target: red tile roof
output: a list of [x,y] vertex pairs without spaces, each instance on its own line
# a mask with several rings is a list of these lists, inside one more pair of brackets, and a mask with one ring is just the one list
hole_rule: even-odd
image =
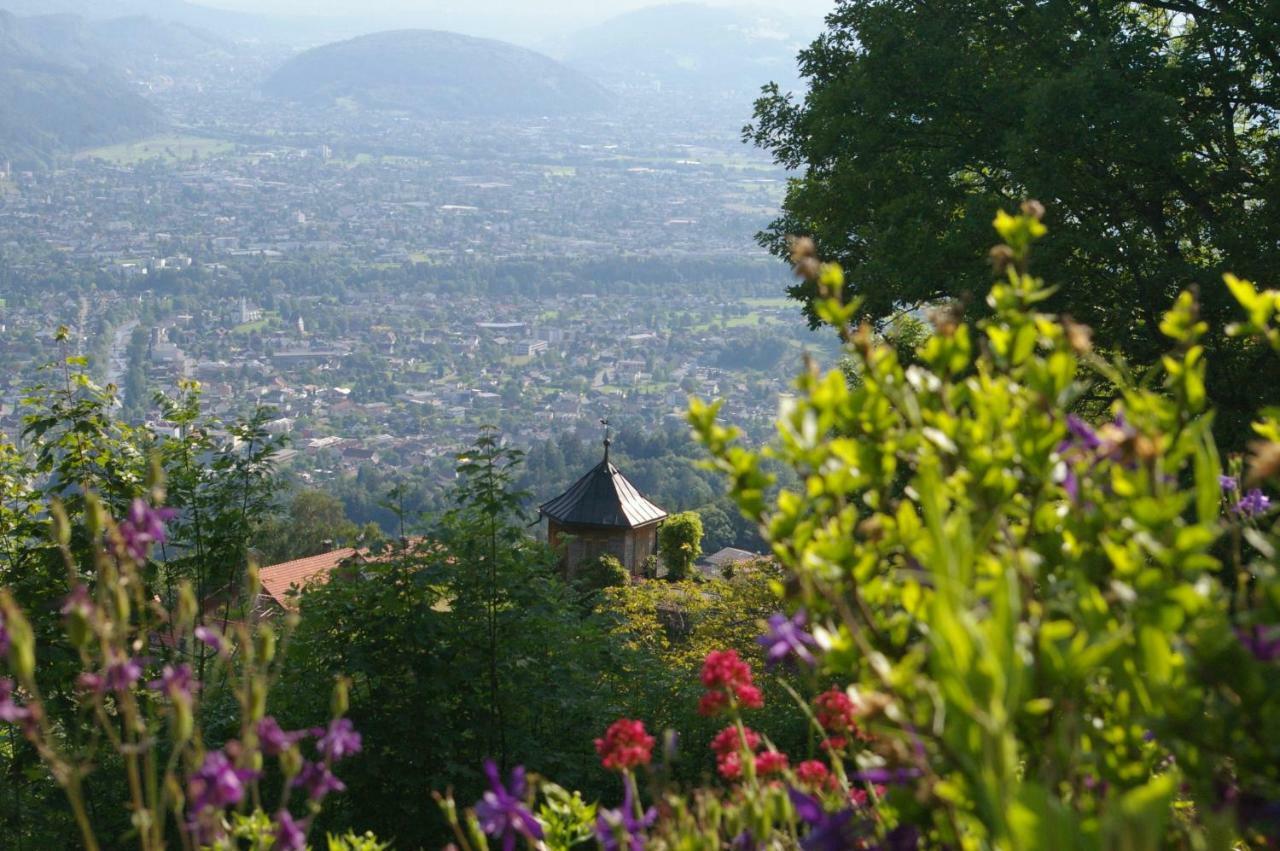
[[309,582],[327,582],[330,572],[344,562],[354,557],[363,558],[361,551],[351,547],[346,547],[326,553],[260,568],[259,576],[263,591],[284,609],[295,610],[298,604],[297,596],[289,594],[290,589],[302,590]]

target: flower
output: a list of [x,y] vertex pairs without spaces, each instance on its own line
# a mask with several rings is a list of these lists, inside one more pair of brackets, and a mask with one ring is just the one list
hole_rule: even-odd
[[194,631],[195,638],[207,646],[219,655],[225,655],[227,649],[227,645],[224,637],[215,630],[205,626],[197,626]]
[[826,813],[818,799],[793,788],[788,788],[788,794],[799,818],[811,828],[801,843],[801,847],[807,851],[846,851],[846,849],[857,847],[858,833],[857,827],[853,822],[854,814],[852,810],[845,809],[833,814]]
[[122,659],[114,660],[107,668],[105,674],[101,681],[101,688],[114,691],[118,693],[126,691],[142,676],[142,667],[138,660],[126,656]]
[[15,684],[10,678],[0,678],[0,721],[12,724],[26,722],[31,716],[30,709],[15,703],[12,696]]
[[1235,630],[1238,639],[1244,647],[1260,662],[1269,662],[1280,660],[1280,626],[1255,625],[1247,628],[1239,627]]
[[728,725],[714,737],[709,747],[720,757],[746,750],[754,752],[760,745],[761,741],[760,735],[747,726],[740,729],[734,725]]
[[503,785],[497,765],[491,760],[485,760],[484,771],[490,782],[490,788],[475,806],[474,810],[483,832],[490,837],[501,837],[503,851],[514,851],[519,834],[530,840],[540,840],[544,837],[542,827],[522,800],[525,793],[525,773],[523,767],[517,766],[512,770],[509,787]]
[[1243,517],[1254,517],[1267,511],[1271,503],[1270,499],[1258,488],[1253,488],[1240,498],[1232,510]]
[[800,763],[795,770],[796,781],[812,790],[817,790],[825,787],[831,782],[831,774],[825,763],[819,760],[807,760]]
[[900,785],[905,784],[921,776],[922,772],[916,768],[892,768],[880,767],[865,770],[851,774],[849,779],[857,781],[869,783],[876,785]]
[[339,718],[331,721],[327,731],[318,739],[317,748],[330,762],[336,762],[346,757],[360,752],[362,745],[362,737],[354,728],[353,722],[346,718]]
[[1074,445],[1091,452],[1095,451],[1102,447],[1102,441],[1095,430],[1086,422],[1074,414],[1067,414],[1066,421],[1069,437],[1066,445]]
[[274,717],[270,716],[265,716],[258,722],[257,731],[259,742],[264,753],[270,756],[277,756],[308,735],[308,731],[299,731],[287,732],[282,729]]
[[275,839],[274,851],[304,851],[306,844],[306,831],[293,818],[288,811],[282,809],[276,814],[274,835]]
[[[735,751],[724,755],[717,760],[717,770],[723,779],[731,781],[738,780],[742,776],[743,754]],[[748,753],[747,758],[754,763],[754,756]]]
[[165,523],[178,513],[172,508],[154,508],[141,498],[135,498],[132,503],[125,519],[120,521],[117,527],[123,552],[136,562],[146,561],[151,546],[166,541]]
[[1231,493],[1238,489],[1238,481],[1234,476],[1220,475],[1218,478],[1220,488],[1224,494]]
[[776,613],[768,619],[769,630],[756,641],[765,648],[767,665],[772,666],[785,661],[798,660],[811,667],[816,661],[810,649],[818,646],[813,636],[804,629],[807,622],[806,612],[799,610],[790,619],[781,613]]
[[770,750],[757,755],[755,764],[758,775],[780,774],[786,771],[789,766],[789,759],[786,754],[775,750]]
[[243,799],[246,784],[256,778],[257,773],[249,769],[237,768],[222,750],[208,752],[201,766],[188,780],[188,799],[192,813],[199,813],[209,808],[220,810],[237,804]]
[[603,738],[596,738],[594,742],[597,753],[601,758],[603,767],[610,770],[627,771],[638,765],[649,765],[655,739],[646,732],[643,722],[637,720],[619,719],[609,726]]
[[856,722],[857,708],[852,700],[846,692],[837,688],[832,688],[814,698],[816,720],[823,729],[834,736],[841,737],[846,735],[861,736],[859,728]]
[[705,659],[701,674],[701,681],[708,691],[700,699],[698,712],[706,716],[715,715],[735,701],[746,708],[756,709],[763,707],[763,695],[754,685],[750,666],[740,658],[735,649],[709,652]]
[[701,715],[707,717],[712,717],[721,713],[727,706],[729,702],[729,696],[721,691],[707,691],[700,697],[697,711]]
[[596,835],[605,851],[624,851],[624,846],[619,837],[625,836],[625,849],[632,851],[641,851],[644,847],[644,836],[643,831],[652,826],[657,817],[657,810],[653,807],[648,808],[640,818],[636,816],[632,787],[632,783],[624,783],[624,797],[621,807],[616,810],[601,810],[597,816],[596,827]]
[[166,694],[175,700],[183,699],[190,700],[192,692],[199,688],[199,683],[194,680],[193,672],[189,664],[183,663],[176,666],[165,665],[159,679],[150,681],[147,686],[152,690]]
[[341,792],[346,790],[345,784],[331,772],[330,768],[324,762],[314,761],[306,761],[299,772],[292,782],[292,786],[305,788],[308,798],[314,802],[321,802],[330,792]]

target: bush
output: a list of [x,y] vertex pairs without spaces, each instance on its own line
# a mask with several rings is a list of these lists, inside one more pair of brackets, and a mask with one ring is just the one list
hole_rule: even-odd
[[669,516],[660,527],[658,534],[660,555],[667,569],[666,577],[670,580],[681,580],[688,577],[693,566],[702,555],[701,543],[703,532],[701,517],[695,512],[685,512]]

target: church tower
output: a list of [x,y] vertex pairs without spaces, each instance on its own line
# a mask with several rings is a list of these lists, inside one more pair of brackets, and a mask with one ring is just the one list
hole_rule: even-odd
[[562,553],[562,566],[567,571],[604,554],[614,555],[634,577],[640,575],[647,557],[657,554],[657,528],[668,514],[644,497],[609,460],[610,440],[607,421],[602,421],[606,428],[603,459],[562,494],[540,506],[540,515],[547,520],[548,542]]

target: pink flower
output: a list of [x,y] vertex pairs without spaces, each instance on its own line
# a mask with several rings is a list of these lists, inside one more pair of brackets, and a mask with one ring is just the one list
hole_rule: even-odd
[[831,775],[825,763],[819,760],[806,760],[799,764],[794,771],[798,783],[812,790],[819,790],[827,787],[831,780]]
[[13,699],[14,682],[6,678],[0,678],[0,721],[12,724],[23,723],[31,717],[30,710],[15,703]]
[[834,736],[844,737],[846,734],[861,737],[856,720],[856,706],[846,692],[836,688],[832,688],[816,697],[814,701],[816,719],[823,729]]
[[744,708],[757,709],[763,707],[763,695],[753,683],[753,676],[749,665],[741,659],[735,650],[720,650],[710,652],[705,658],[700,680],[708,690],[699,701],[699,713],[705,716],[714,716],[735,702]]
[[771,750],[756,755],[756,770],[761,777],[773,774],[780,774],[786,771],[789,766],[789,759],[785,753]]
[[643,722],[637,720],[619,719],[609,726],[604,737],[595,739],[595,747],[605,769],[620,771],[630,770],[638,765],[648,765],[651,760],[651,754],[655,741],[653,737],[647,734]]
[[710,747],[720,758],[743,750],[754,751],[760,746],[761,740],[760,735],[748,727],[743,727],[741,733],[735,725],[728,725],[713,738]]

